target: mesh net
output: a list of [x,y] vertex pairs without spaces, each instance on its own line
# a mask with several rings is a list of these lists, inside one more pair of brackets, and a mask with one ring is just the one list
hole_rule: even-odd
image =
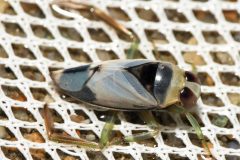
[[[62,96],[55,90],[49,73],[54,68],[67,68],[85,63],[113,59],[125,59],[127,51],[131,44],[131,40],[118,33],[112,28],[87,11],[75,12],[76,18],[70,18],[61,15],[51,8],[48,0],[30,0],[22,1],[12,0],[6,1],[0,0],[0,107],[0,159],[62,159],[66,160],[79,159],[137,159],[141,160],[156,159],[198,159],[204,152],[192,128],[184,116],[174,115],[164,111],[153,113],[161,126],[161,133],[156,137],[146,141],[130,143],[126,146],[112,146],[101,152],[95,151],[90,151],[71,145],[56,143],[48,140],[43,122],[42,111],[43,105],[46,100],[50,100],[49,107],[53,110],[56,132],[90,140],[97,141],[103,127],[107,112],[101,112],[92,110],[82,104],[66,101],[67,97]],[[236,160],[240,158],[240,124],[240,62],[240,27],[239,2],[232,0],[145,0],[106,0],[102,1],[96,0],[87,1],[109,13],[122,24],[134,32],[140,41],[139,50],[134,58],[144,58],[168,61],[178,65],[186,70],[192,70],[190,63],[194,63],[202,83],[202,95],[198,102],[198,106],[193,113],[200,123],[204,134],[211,143],[210,147],[214,156],[218,159]],[[142,131],[150,130],[132,113],[118,113],[119,122],[115,127],[115,136],[128,135]],[[155,52],[151,41],[155,42],[156,48]]]

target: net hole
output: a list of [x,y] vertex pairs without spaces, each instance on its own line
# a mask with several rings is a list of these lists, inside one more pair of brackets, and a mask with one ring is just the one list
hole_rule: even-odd
[[238,10],[223,10],[222,12],[224,16],[226,21],[233,23],[240,23],[240,16],[238,12],[236,11]]
[[70,40],[76,41],[78,42],[82,42],[83,40],[83,39],[79,32],[74,28],[66,27],[60,27],[62,26],[58,27],[59,31],[61,35],[62,36],[67,39]]
[[34,99],[39,101],[44,102],[50,103],[54,102],[53,98],[52,97],[48,92],[46,89],[42,88],[30,88],[30,90],[32,94]]
[[96,29],[92,28],[88,28],[88,31],[92,40],[100,42],[104,42],[107,43],[112,42],[112,41],[108,35],[103,29],[99,28]]
[[92,62],[92,61],[86,52],[83,51],[83,49],[77,48],[68,48],[68,51],[72,59],[79,62],[85,62],[87,63]]
[[0,45],[0,57],[3,58],[8,58],[8,55],[6,51],[3,47],[4,46]]
[[215,86],[215,83],[211,76],[206,72],[199,72],[198,74],[197,72],[197,77],[200,79],[201,85],[211,86]]
[[200,65],[198,66],[206,65],[206,63],[202,56],[196,52],[192,51],[193,52],[188,51],[188,52],[186,51],[181,53],[183,54],[183,57],[185,62],[193,65]]
[[[4,111],[3,112],[2,108],[0,108],[0,120],[4,120],[2,121],[7,120],[8,120],[8,118]],[[1,103],[6,104],[4,102]]]
[[12,15],[16,15],[16,13],[12,6],[6,1],[2,0],[0,2],[1,10],[0,8],[0,13],[2,13]]
[[3,91],[6,96],[14,100],[25,102],[23,101],[27,101],[27,99],[23,93],[19,90],[19,88],[11,86],[2,85],[2,87],[1,85]]
[[92,123],[91,119],[89,117],[84,111],[80,110],[75,110],[75,114],[70,115],[70,119],[74,122],[79,123],[85,123],[89,124]]
[[225,155],[226,160],[236,160],[240,159],[240,156],[234,155]]
[[153,153],[142,153],[141,155],[143,159],[144,160],[163,160],[155,154]]
[[207,10],[193,10],[193,13],[197,20],[202,21],[200,22],[215,24],[217,23],[217,19],[215,17],[213,13]]
[[227,93],[227,95],[231,103],[237,106],[240,106],[240,94],[238,93]]
[[98,143],[96,142],[99,142],[99,138],[98,137],[93,131],[89,130],[78,130],[77,128],[76,132],[79,137],[79,138],[89,141]]
[[22,9],[23,7],[24,12],[34,17],[43,18],[45,18],[45,14],[43,12],[39,7],[37,4],[33,3],[20,2]]
[[34,160],[44,160],[42,159],[47,160],[53,160],[53,158],[48,154],[50,153],[48,153],[43,149],[38,149],[30,148],[29,150],[31,155]]
[[238,141],[234,138],[233,139],[233,135],[223,135],[217,134],[217,138],[221,146],[225,147],[226,148],[236,149],[240,149],[240,145]]
[[114,155],[115,160],[124,160],[122,159],[127,160],[134,160],[134,157],[133,159],[132,155],[126,153],[118,152],[113,152],[113,157]]
[[220,35],[217,31],[202,31],[202,33],[206,42],[212,44],[225,44],[227,43],[223,37],[224,36]]
[[174,34],[176,40],[182,43],[190,45],[196,45],[198,44],[197,40],[193,35],[192,33],[187,31],[173,30],[173,34]]
[[137,14],[139,18],[141,18],[143,20],[153,22],[159,22],[159,18],[157,16],[153,11],[154,10],[149,9],[139,8],[135,8]]
[[161,132],[162,137],[165,144],[172,147],[183,148],[187,147],[186,146],[183,142],[182,139],[176,137],[175,134],[176,133],[173,133]]
[[3,26],[5,27],[5,31],[9,34],[14,36],[25,37],[27,36],[25,32],[23,30],[19,25],[20,24],[15,23],[5,22],[2,21]]
[[169,154],[170,159],[173,160],[191,160],[187,157],[183,157],[177,154]]
[[23,137],[28,140],[32,142],[39,143],[45,143],[45,141],[43,137],[39,132],[38,130],[31,128],[20,128],[20,131]]
[[31,112],[26,109],[21,107],[17,107],[13,106],[12,109],[13,114],[16,119],[23,121],[32,122],[36,122],[36,120],[34,116],[33,116]]
[[14,79],[16,79],[16,77],[14,73],[11,69],[10,67],[6,67],[6,65],[2,64],[0,64],[0,77],[13,80]]
[[16,56],[21,57],[19,58],[24,58],[32,60],[36,59],[36,58],[33,52],[29,49],[27,45],[13,43],[12,46],[14,52]]
[[185,15],[183,14],[185,13],[178,11],[180,10],[172,9],[164,9],[165,13],[166,14],[168,19],[171,21],[176,22],[185,23],[189,22]]
[[32,23],[31,27],[33,32],[36,37],[50,40],[53,40],[54,38],[50,31],[45,27],[40,25],[33,25]]
[[6,147],[2,146],[1,149],[5,156],[10,159],[25,160],[27,159],[23,156],[23,154],[17,149],[19,148],[13,147]]
[[231,35],[236,42],[240,42],[240,31],[231,31]]
[[[107,159],[103,154],[102,152],[98,151],[87,151],[86,153],[89,159],[92,160],[107,160]],[[110,154],[109,150],[108,152],[107,150],[108,154]]]
[[217,64],[233,65],[235,64],[232,58],[229,53],[225,52],[210,52],[210,54],[214,62],[219,63]]
[[168,44],[169,42],[164,34],[160,32],[157,30],[150,29],[146,29],[145,32],[146,35],[149,42],[157,43],[158,45],[158,43],[163,44]]
[[118,56],[111,50],[96,49],[96,52],[100,60],[104,61],[107,60],[111,60],[118,59]]
[[231,72],[220,72],[219,75],[221,80],[223,84],[231,86],[240,86],[240,77]]
[[111,16],[112,17],[115,19],[121,20],[124,21],[130,21],[131,20],[125,11],[124,12],[121,8],[117,7],[107,7],[107,9],[109,13]]
[[63,62],[64,60],[64,59],[57,49],[55,47],[45,46],[39,46],[39,48],[45,58],[46,56],[46,58],[54,61]]
[[169,62],[173,64],[177,65],[178,63],[172,53],[168,51],[163,50],[159,50],[157,51],[153,51],[153,53],[155,57],[157,60]]
[[213,93],[202,93],[201,96],[202,100],[205,105],[213,106],[222,107],[224,106],[224,104],[220,98],[218,97]]
[[72,155],[69,154],[64,152],[65,151],[63,151],[59,149],[57,149],[57,154],[59,155],[60,159],[65,160],[81,160],[79,157]]
[[45,80],[45,78],[42,74],[38,69],[37,67],[33,66],[20,66],[20,68],[22,72],[23,76],[31,80],[36,81],[44,82]]
[[4,126],[0,126],[0,139],[2,139],[10,141],[16,141],[17,139],[13,133],[6,127]]
[[218,127],[223,128],[233,128],[233,126],[228,117],[224,115],[221,115],[213,113],[208,113],[208,116],[212,124]]

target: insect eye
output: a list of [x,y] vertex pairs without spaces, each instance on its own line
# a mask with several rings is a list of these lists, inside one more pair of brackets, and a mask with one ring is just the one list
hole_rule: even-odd
[[180,99],[184,107],[191,107],[195,106],[196,102],[197,102],[197,98],[194,94],[189,88],[185,87],[181,90],[180,95]]
[[190,82],[194,82],[200,84],[200,82],[196,75],[195,75],[192,73],[188,71],[185,71],[185,76],[186,80]]

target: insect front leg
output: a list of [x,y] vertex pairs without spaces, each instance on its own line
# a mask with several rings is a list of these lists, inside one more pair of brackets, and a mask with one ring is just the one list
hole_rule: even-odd
[[92,149],[100,149],[99,144],[94,142],[87,141],[79,138],[75,138],[68,136],[61,135],[53,132],[54,129],[53,118],[51,114],[51,112],[47,105],[46,106],[45,104],[43,113],[44,115],[44,120],[47,133],[49,140],[57,142],[70,144],[74,144],[80,147]]
[[208,157],[212,158],[212,154],[210,150],[206,140],[203,134],[200,126],[198,122],[193,115],[184,108],[180,106],[173,106],[168,108],[169,111],[175,113],[185,114],[186,117],[194,129],[197,135],[199,140],[200,140],[205,151],[207,155],[207,157]]

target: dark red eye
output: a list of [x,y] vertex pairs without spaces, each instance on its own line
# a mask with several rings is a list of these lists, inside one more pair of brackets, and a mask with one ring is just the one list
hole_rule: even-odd
[[180,95],[180,99],[184,107],[191,107],[195,106],[196,102],[197,102],[197,98],[194,94],[189,88],[185,87],[181,90]]
[[192,73],[188,71],[185,71],[185,76],[187,81],[192,82],[194,82],[200,84],[200,82],[196,75],[195,75]]

